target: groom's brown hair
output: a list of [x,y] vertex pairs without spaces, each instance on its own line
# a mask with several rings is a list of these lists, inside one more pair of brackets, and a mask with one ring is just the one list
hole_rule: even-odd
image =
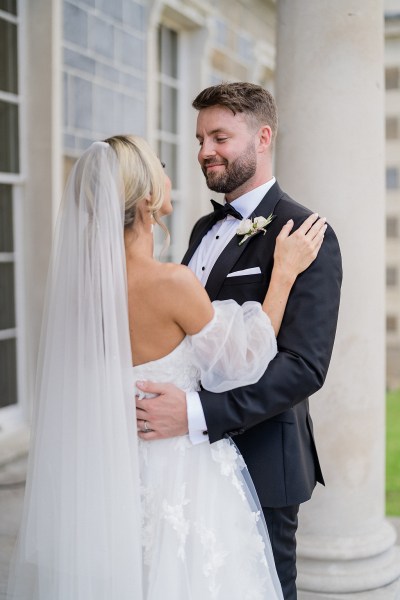
[[236,82],[232,83],[223,83],[209,87],[200,92],[191,105],[197,110],[218,105],[230,109],[234,115],[237,113],[243,113],[247,115],[253,120],[257,127],[264,125],[271,127],[272,135],[272,141],[274,141],[277,132],[278,122],[277,110],[275,100],[270,92],[258,85],[246,82]]

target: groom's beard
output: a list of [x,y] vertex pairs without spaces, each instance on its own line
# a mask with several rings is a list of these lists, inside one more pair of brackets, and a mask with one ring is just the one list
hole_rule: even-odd
[[[226,194],[230,193],[242,185],[255,174],[257,165],[256,158],[256,152],[254,146],[254,142],[251,142],[244,153],[234,161],[230,163],[226,160],[217,159],[205,160],[202,169],[206,179],[207,186],[213,191]],[[212,171],[207,174],[206,166],[212,164],[225,164],[225,172],[219,173]]]

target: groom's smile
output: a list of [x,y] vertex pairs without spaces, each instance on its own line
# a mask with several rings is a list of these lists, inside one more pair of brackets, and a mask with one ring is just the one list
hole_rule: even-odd
[[205,174],[210,172],[217,171],[219,167],[227,167],[228,165],[228,161],[224,160],[226,161],[204,161],[203,170]]
[[205,164],[204,166],[206,170],[212,169],[216,167],[222,166],[226,166],[225,165],[224,163],[212,163],[208,164]]

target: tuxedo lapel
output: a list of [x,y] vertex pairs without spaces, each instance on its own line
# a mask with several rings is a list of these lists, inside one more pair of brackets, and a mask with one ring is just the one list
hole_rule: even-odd
[[263,216],[266,218],[271,214],[275,215],[275,209],[277,204],[284,193],[276,181],[274,184],[264,197],[256,208],[251,215],[251,218],[258,216]]
[[[246,249],[249,243],[252,243],[255,237],[262,234],[262,232],[253,237],[248,238],[243,244],[239,245],[240,239],[236,234],[225,248],[220,255],[211,271],[205,286],[205,288],[211,300],[216,298],[227,276],[241,255]],[[283,193],[276,181],[275,183],[267,193],[251,215],[251,218],[258,216],[268,217],[270,214],[274,214],[275,208]],[[267,236],[268,234],[268,226],[267,228]]]

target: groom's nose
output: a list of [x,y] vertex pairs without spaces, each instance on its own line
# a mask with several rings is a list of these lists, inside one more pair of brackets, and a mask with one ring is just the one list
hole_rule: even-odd
[[215,147],[213,142],[211,141],[213,140],[203,140],[202,144],[199,150],[198,157],[198,158],[201,163],[205,160],[211,157],[215,157],[216,153]]

